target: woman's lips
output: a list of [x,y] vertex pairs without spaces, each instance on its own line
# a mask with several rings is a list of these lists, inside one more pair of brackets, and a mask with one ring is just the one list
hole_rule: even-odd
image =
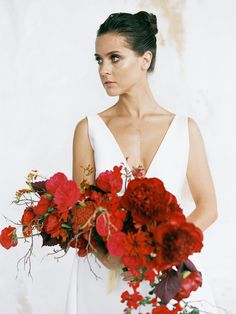
[[109,81],[108,81],[103,84],[108,87],[109,87],[113,85],[114,83],[115,85],[115,82]]

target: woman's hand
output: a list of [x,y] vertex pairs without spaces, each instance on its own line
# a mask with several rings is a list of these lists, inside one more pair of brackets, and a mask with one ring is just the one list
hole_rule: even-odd
[[[122,264],[121,257],[117,257],[109,254],[110,253],[106,253],[99,248],[94,251],[94,254],[105,267],[111,270],[114,269],[118,268],[122,268],[125,266]],[[134,277],[130,271],[123,271],[121,274],[121,276],[124,281],[131,281],[135,278]]]
[[123,271],[121,275],[123,278],[121,278],[125,281],[130,281],[134,280],[134,277],[130,271]]
[[122,257],[117,257],[113,256],[108,253],[105,253],[102,249],[98,248],[95,249],[93,253],[104,266],[109,269],[115,269],[119,267],[122,267],[121,258]]

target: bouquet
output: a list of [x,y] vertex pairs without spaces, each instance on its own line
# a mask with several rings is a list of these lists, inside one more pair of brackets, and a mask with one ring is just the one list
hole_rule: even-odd
[[[19,205],[24,205],[24,212],[19,222],[14,226],[5,227],[0,233],[0,244],[6,249],[17,246],[19,238],[32,241],[29,249],[23,258],[25,264],[29,262],[33,249],[33,237],[38,236],[42,238],[42,246],[54,246],[59,245],[60,249],[54,250],[53,254],[63,251],[63,257],[71,248],[75,249],[80,259],[99,250],[103,250],[104,254],[120,257],[124,271],[130,271],[134,278],[127,283],[127,289],[121,294],[121,302],[130,310],[149,304],[152,310],[146,314],[171,313],[199,313],[198,309],[190,305],[184,300],[203,283],[201,274],[187,257],[195,252],[200,252],[203,245],[203,235],[200,229],[191,223],[187,222],[182,210],[173,194],[166,190],[163,182],[157,178],[144,178],[137,169],[132,172],[134,179],[126,170],[125,181],[125,191],[123,195],[119,195],[123,182],[122,166],[115,165],[113,169],[104,171],[98,176],[94,185],[89,184],[85,178],[78,186],[74,180],[68,180],[65,174],[58,172],[48,179],[44,178],[36,171],[32,171],[27,177],[27,189],[17,190],[14,202]],[[148,295],[142,295],[139,290],[141,283],[146,282],[150,288]],[[88,166],[87,174],[94,170]],[[17,235],[21,230],[22,236]]]

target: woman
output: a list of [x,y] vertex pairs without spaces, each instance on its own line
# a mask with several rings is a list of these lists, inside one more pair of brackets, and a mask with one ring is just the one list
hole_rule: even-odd
[[[196,206],[186,219],[195,224],[204,231],[216,220],[217,214],[215,193],[202,137],[196,122],[191,118],[170,112],[160,106],[153,96],[148,81],[148,73],[154,70],[156,54],[156,37],[157,31],[156,16],[142,11],[135,14],[123,13],[111,14],[108,18],[100,27],[97,33],[95,57],[98,63],[100,77],[107,94],[111,96],[119,96],[118,101],[111,107],[97,114],[87,116],[77,124],[74,135],[73,148],[73,179],[79,184],[82,180],[84,175],[83,168],[90,164],[96,171],[86,178],[92,185],[99,173],[123,162],[128,169],[141,166],[146,177],[157,177],[162,179],[167,189],[179,199],[186,177]],[[110,271],[120,265],[120,258],[114,258],[99,251],[89,261],[75,258],[68,295],[66,314],[122,313],[124,305],[120,303],[120,295],[127,285],[126,281],[132,279],[131,273],[125,272],[119,276],[117,287],[108,293],[107,289]],[[94,273],[101,278],[96,280]],[[203,297],[208,300],[207,295],[203,293]]]

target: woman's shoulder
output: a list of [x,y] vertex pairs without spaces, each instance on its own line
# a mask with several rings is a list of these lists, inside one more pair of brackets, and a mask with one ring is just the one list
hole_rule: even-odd
[[78,121],[75,126],[74,133],[75,137],[81,137],[79,136],[83,137],[81,136],[86,137],[88,137],[88,124],[89,126],[88,119],[89,115],[85,116]]
[[187,118],[188,123],[189,137],[190,145],[192,146],[199,147],[203,145],[204,145],[204,138],[202,134],[201,129],[198,122],[192,117],[190,116],[186,116]]
[[189,133],[192,135],[200,135],[201,131],[200,130],[199,124],[198,123],[193,117],[186,115],[188,123]]

